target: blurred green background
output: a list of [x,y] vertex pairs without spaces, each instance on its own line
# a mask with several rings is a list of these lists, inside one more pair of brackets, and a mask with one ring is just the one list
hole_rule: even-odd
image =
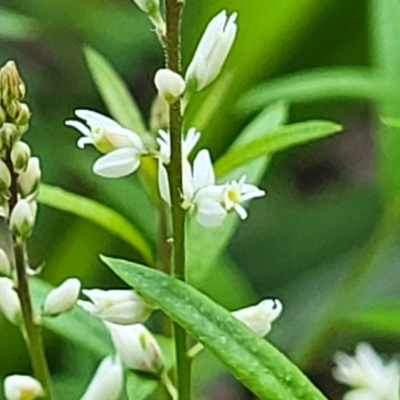
[[[352,351],[359,340],[370,341],[380,352],[398,352],[400,335],[399,250],[400,130],[382,126],[380,117],[399,117],[400,73],[400,3],[396,0],[303,0],[187,1],[183,29],[183,65],[187,65],[208,19],[223,8],[238,12],[239,35],[221,78],[209,89],[198,96],[188,110],[190,122],[203,132],[202,144],[210,148],[215,159],[222,154],[251,119],[271,102],[282,99],[290,106],[289,122],[311,119],[329,119],[343,124],[343,132],[335,137],[287,151],[274,157],[261,184],[268,196],[251,204],[249,220],[241,225],[220,257],[220,262],[230,274],[215,274],[207,287],[199,286],[231,310],[266,297],[279,297],[285,305],[285,311],[271,333],[271,341],[303,366],[318,385],[334,399],[342,389],[331,379],[332,355],[340,347]],[[85,62],[82,46],[89,45],[104,55],[122,76],[147,120],[155,93],[151,78],[163,62],[163,54],[147,20],[129,0],[3,0],[0,7],[0,64],[15,59],[28,88],[27,100],[33,112],[31,128],[26,139],[42,161],[43,181],[88,196],[116,209],[133,223],[155,247],[157,226],[156,217],[136,176],[112,181],[92,175],[91,166],[98,153],[90,147],[81,152],[76,146],[77,132],[62,125],[77,108],[88,108],[107,113]],[[140,260],[130,247],[95,225],[42,205],[36,232],[30,243],[32,265],[46,263],[43,276],[55,285],[70,275],[81,277],[86,287],[122,287],[121,283],[99,262],[98,253]],[[59,377],[59,388],[75,382],[70,399],[81,393],[93,369],[93,361],[89,356],[80,362],[79,351],[49,334],[50,367]],[[198,359],[196,394],[203,399],[249,399],[206,353]],[[30,370],[25,350],[16,330],[1,320],[0,331],[0,375]],[[213,99],[222,99],[223,103],[217,107]],[[229,278],[228,286],[220,283]]]

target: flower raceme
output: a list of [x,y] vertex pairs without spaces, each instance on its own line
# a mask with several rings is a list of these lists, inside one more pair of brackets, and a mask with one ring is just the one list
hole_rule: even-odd
[[143,142],[138,134],[128,129],[123,127],[115,121],[103,115],[93,111],[87,110],[76,110],[75,115],[85,121],[86,125],[79,121],[75,120],[66,120],[65,125],[73,127],[80,131],[84,136],[77,141],[78,147],[82,148],[87,144],[92,144],[101,152],[106,154],[98,159],[93,166],[93,171],[98,175],[109,178],[114,178],[126,176],[136,171],[140,165],[141,156],[146,155],[146,150]]

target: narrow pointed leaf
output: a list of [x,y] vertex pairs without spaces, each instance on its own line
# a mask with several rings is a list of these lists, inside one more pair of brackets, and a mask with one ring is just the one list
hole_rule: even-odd
[[54,208],[74,214],[100,226],[121,239],[133,247],[143,258],[147,263],[152,264],[153,260],[152,252],[150,246],[139,231],[124,217],[112,209],[91,199],[69,192],[54,186],[42,184],[40,188],[39,199],[41,203]]
[[326,398],[314,387],[304,374],[272,345],[262,338],[258,337],[240,322],[235,319],[229,312],[190,286],[165,274],[134,263],[104,257],[103,261],[126,282],[147,298],[159,305],[161,309],[216,356],[231,372],[258,397],[263,400],[291,400],[295,399],[310,400],[322,400]]
[[268,132],[263,136],[230,151],[220,158],[215,165],[215,171],[218,176],[223,176],[232,170],[253,160],[261,156],[274,153],[298,145],[307,143],[313,140],[320,139],[338,132],[341,130],[341,126],[335,123],[324,121],[308,121],[284,126],[279,128],[273,132]]

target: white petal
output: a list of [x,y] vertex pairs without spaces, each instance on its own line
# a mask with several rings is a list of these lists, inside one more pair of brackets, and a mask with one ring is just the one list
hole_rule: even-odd
[[214,185],[215,181],[215,176],[211,159],[209,151],[203,148],[197,155],[194,161],[193,168],[193,190],[196,191],[207,186]]
[[217,227],[221,225],[223,221],[227,214],[224,208],[217,202],[213,200],[206,198],[202,198],[200,202],[197,204],[198,208],[197,213],[197,221],[202,225],[206,227]]
[[15,324],[19,323],[21,315],[21,308],[19,298],[16,291],[12,280],[8,278],[4,277],[0,277],[0,310],[9,321]]
[[235,210],[241,219],[244,220],[247,218],[248,214],[244,207],[239,204],[234,204],[233,206]]
[[13,375],[6,377],[4,383],[4,390],[5,396],[7,400],[34,400],[44,395],[44,391],[41,385],[37,380],[30,376],[24,375]]
[[200,132],[197,132],[196,128],[190,128],[188,131],[186,138],[184,138],[183,143],[183,157],[186,158],[188,157],[195,146],[198,142],[201,136]]
[[91,137],[87,137],[83,136],[85,137],[80,137],[77,142],[77,146],[82,149],[84,148],[86,144],[92,144],[93,146],[94,142],[93,139]]
[[85,110],[81,109],[83,110],[75,110],[75,115],[82,119],[86,121],[86,122],[89,126],[94,124],[102,126],[111,128],[112,129],[122,129],[121,125],[112,119],[94,111],[90,110]]
[[93,171],[98,175],[108,178],[116,178],[126,176],[132,173],[137,170],[140,164],[140,157],[134,149],[130,148],[122,148],[113,151],[99,158],[95,163],[93,167]]
[[385,400],[379,396],[379,395],[375,393],[370,389],[365,389],[360,389],[352,390],[344,394],[343,400]]
[[43,310],[44,314],[49,315],[56,315],[61,313],[67,311],[75,305],[78,299],[80,291],[81,286],[81,282],[76,278],[70,278],[65,280],[61,285],[54,289],[47,295],[43,305]]
[[92,133],[87,126],[82,123],[78,121],[72,120],[67,120],[66,122],[65,120],[65,125],[73,127],[78,130],[84,135],[88,137],[92,137]]
[[167,171],[161,161],[158,164],[158,184],[160,196],[169,206],[171,204],[168,177]]

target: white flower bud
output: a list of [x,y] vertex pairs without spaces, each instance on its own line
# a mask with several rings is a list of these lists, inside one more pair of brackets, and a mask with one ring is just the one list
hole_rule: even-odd
[[63,282],[60,286],[50,291],[45,300],[43,306],[43,313],[46,315],[57,315],[67,311],[75,305],[78,299],[81,287],[81,282],[76,278],[69,278]]
[[37,380],[30,376],[22,375],[12,375],[7,377],[4,382],[4,393],[7,400],[34,400],[44,395],[44,391],[42,385]]
[[160,375],[164,366],[161,349],[153,336],[144,325],[140,324],[128,325],[119,325],[106,322],[106,325],[110,332],[117,353],[126,367],[135,370],[152,373],[156,375]]
[[31,113],[29,108],[27,104],[23,103],[18,103],[17,112],[15,117],[15,121],[16,125],[20,126],[24,126],[28,123],[31,116]]
[[236,20],[237,14],[233,13],[228,20],[225,9],[211,20],[204,33],[197,48],[194,56],[187,70],[185,78],[189,91],[199,91],[203,89],[215,79],[221,70],[224,63],[229,53],[235,38],[237,30]]
[[0,274],[8,276],[11,275],[11,264],[8,256],[4,249],[0,248]]
[[4,161],[0,160],[0,191],[5,191],[10,187],[11,183],[11,174],[7,166]]
[[33,201],[30,202],[24,199],[20,199],[15,206],[12,211],[10,217],[10,227],[12,232],[15,237],[21,239],[25,239],[31,235],[35,223],[37,204]]
[[97,370],[88,387],[80,400],[115,400],[119,399],[123,383],[123,368],[118,358],[109,356],[102,361]]
[[142,297],[132,290],[105,290],[95,289],[87,290],[88,289],[81,291],[92,301],[78,301],[78,305],[93,315],[98,317],[106,321],[118,324],[133,324],[146,321],[154,309],[150,305],[146,303]]
[[37,157],[33,157],[29,159],[27,167],[25,171],[20,174],[17,181],[18,185],[18,189],[22,197],[26,197],[36,192],[38,189],[41,177],[40,161]]
[[177,73],[172,71],[169,69],[159,69],[155,75],[154,82],[157,89],[160,97],[164,98],[168,103],[173,103],[184,93],[186,86],[184,79]]
[[133,0],[136,5],[144,12],[148,14],[153,16],[158,14],[159,12],[159,0]]
[[12,124],[13,123],[5,122],[0,128],[0,135],[1,147],[4,148],[10,148],[15,141],[16,141],[20,134],[19,135],[19,130],[16,125]]
[[233,316],[242,322],[258,335],[262,337],[268,334],[271,329],[273,322],[278,318],[282,311],[283,307],[282,303],[276,299],[268,299],[260,302],[259,304],[236,311],[232,313]]
[[31,150],[28,144],[24,142],[20,141],[19,141],[14,144],[14,145],[11,152],[11,158],[15,171],[20,172],[24,171],[26,168],[31,155]]
[[14,283],[11,279],[4,277],[0,277],[0,309],[4,316],[12,323],[18,325],[21,320],[21,307],[18,295],[14,287]]

